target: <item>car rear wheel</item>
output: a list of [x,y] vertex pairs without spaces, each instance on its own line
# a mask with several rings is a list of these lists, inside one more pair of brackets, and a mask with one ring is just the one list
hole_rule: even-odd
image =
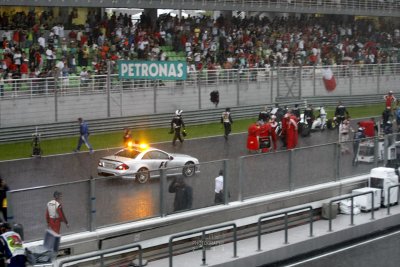
[[194,175],[195,173],[195,166],[193,162],[187,162],[183,168],[183,171],[182,172],[185,177],[190,177]]
[[149,178],[149,171],[145,168],[140,168],[138,171],[137,175],[136,173],[136,181],[139,183],[143,184],[148,182]]

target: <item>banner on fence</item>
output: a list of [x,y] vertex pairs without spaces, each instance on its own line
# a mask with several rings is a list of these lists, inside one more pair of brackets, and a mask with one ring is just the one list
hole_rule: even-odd
[[328,68],[324,70],[323,71],[323,79],[324,85],[327,91],[332,91],[336,89],[336,80],[331,69],[332,68]]
[[122,60],[118,61],[119,73],[119,79],[129,79],[162,80],[186,80],[187,74],[187,63],[179,61],[133,61]]

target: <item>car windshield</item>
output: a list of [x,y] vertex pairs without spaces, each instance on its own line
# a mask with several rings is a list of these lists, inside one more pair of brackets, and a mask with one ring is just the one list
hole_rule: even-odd
[[123,157],[130,158],[134,159],[135,158],[140,154],[140,151],[139,151],[132,149],[125,149],[121,151],[120,151],[115,154],[117,156]]

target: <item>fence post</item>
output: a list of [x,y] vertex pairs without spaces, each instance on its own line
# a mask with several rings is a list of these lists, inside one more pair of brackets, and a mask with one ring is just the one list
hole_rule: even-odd
[[157,113],[157,89],[158,81],[156,81],[153,88],[153,94],[154,100],[153,98],[154,113]]
[[378,166],[379,158],[379,140],[377,136],[375,137],[374,138],[374,166],[376,167]]
[[314,63],[313,68],[313,95],[315,98],[316,94],[316,66]]
[[273,97],[273,77],[274,67],[271,67],[270,70],[269,74],[270,78],[270,103],[273,103],[274,102]]
[[381,65],[380,62],[377,66],[378,68],[377,83],[377,92],[379,95],[380,90],[381,78]]
[[390,136],[386,135],[384,137],[384,152],[383,154],[384,166],[386,166],[388,161],[388,148],[389,142],[388,137]]
[[288,213],[285,213],[284,221],[285,227],[284,232],[285,230],[285,243],[283,244],[289,244],[288,239]]
[[244,159],[245,158],[241,157],[239,159],[239,180],[238,197],[238,201],[243,201],[243,185],[244,183],[243,178],[244,180],[243,173],[243,163]]
[[349,67],[349,93],[350,97],[352,95],[353,79],[353,67],[351,64]]
[[207,266],[206,261],[206,244],[205,235],[205,231],[202,231],[202,262],[201,266]]
[[340,144],[339,142],[335,144],[335,152],[334,150],[335,156],[335,161],[334,176],[334,181],[338,181],[340,177],[340,161],[341,155],[340,148]]
[[200,76],[200,71],[197,71],[197,76],[196,74],[197,80],[198,81],[196,81],[198,85],[198,105],[199,111],[202,107],[201,98],[201,91]]
[[280,69],[279,64],[276,69],[277,85],[277,97],[281,96],[280,95],[280,79],[279,75],[280,73]]
[[296,150],[293,149],[289,150],[289,175],[288,173],[289,181],[289,191],[293,191],[294,189],[294,184],[293,177],[294,169],[293,171],[294,165],[294,155],[295,151]]
[[227,185],[227,180],[229,176],[228,175],[228,161],[226,158],[223,162],[223,183],[224,203],[226,206],[229,202],[229,191]]
[[298,99],[300,100],[302,96],[302,71],[303,73],[302,65],[300,65],[299,70],[299,90]]
[[107,60],[107,76],[106,83],[107,101],[107,117],[111,117],[111,99],[110,101],[111,95],[111,61],[109,60]]
[[11,194],[8,190],[6,193],[7,205],[7,218],[4,218],[5,220],[11,224],[15,223],[14,222],[13,209],[13,203],[12,192]]
[[56,68],[53,72],[54,84],[54,101],[55,107],[54,105],[55,111],[55,122],[58,122],[58,95],[57,91],[58,79],[58,74]]
[[90,227],[89,231],[93,232],[94,231],[96,230],[96,196],[95,183],[95,179],[92,178],[94,177],[90,177],[89,183],[90,183],[90,223]]
[[160,217],[165,217],[166,215],[166,206],[164,194],[166,186],[166,177],[165,170],[164,168],[160,168]]
[[237,101],[236,105],[239,106],[240,102],[239,100],[240,98],[240,70],[239,68],[236,72],[237,76]]

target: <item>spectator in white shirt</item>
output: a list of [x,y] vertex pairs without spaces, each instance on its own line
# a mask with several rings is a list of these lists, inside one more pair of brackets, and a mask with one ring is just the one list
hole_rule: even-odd
[[220,170],[219,172],[219,176],[215,178],[215,196],[214,203],[216,204],[220,204],[224,202],[223,184],[223,178],[224,180],[223,174],[223,170]]

